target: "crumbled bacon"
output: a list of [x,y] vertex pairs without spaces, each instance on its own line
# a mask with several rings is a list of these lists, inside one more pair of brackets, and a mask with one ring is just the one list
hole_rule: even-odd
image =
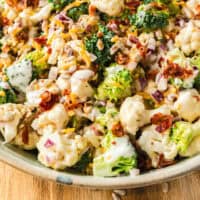
[[41,96],[41,101],[40,106],[39,104],[41,110],[44,111],[51,109],[56,102],[58,102],[59,99],[58,94],[54,94],[48,91],[45,91]]
[[168,166],[176,163],[176,161],[174,160],[167,160],[165,159],[163,154],[162,153],[159,157],[158,168],[160,168]]
[[200,97],[196,95],[192,96],[199,102],[200,102]]
[[147,73],[147,79],[150,80],[155,80],[156,76],[157,75],[159,71],[156,69],[152,69],[154,70],[149,70]]
[[140,51],[140,55],[143,57],[145,57],[146,53],[147,53],[147,49],[143,46],[139,40],[139,39],[132,35],[131,34],[129,38],[130,42],[131,42],[135,44],[136,44],[136,48]]
[[129,62],[129,58],[128,55],[124,54],[120,52],[119,51],[115,57],[115,61],[119,64],[121,65],[125,65]]
[[173,118],[172,115],[166,115],[161,113],[157,113],[151,117],[151,123],[155,125],[157,125],[156,130],[161,133],[162,133],[171,127],[172,125]]
[[141,3],[141,1],[139,0],[126,0],[125,3],[126,6],[132,11],[136,11],[137,10],[137,6],[138,8],[139,6]]
[[47,41],[47,38],[45,36],[42,36],[34,38],[34,41],[41,45],[46,45]]
[[191,69],[187,69],[175,63],[173,63],[169,61],[166,63],[168,64],[163,73],[163,74],[165,78],[174,77],[180,78],[184,79],[187,78],[193,74],[193,71]]
[[121,137],[125,134],[122,126],[120,122],[115,124],[111,127],[113,128],[111,129],[113,134],[118,137]]
[[39,2],[39,0],[6,0],[6,3],[10,6],[20,10],[24,9],[28,7],[31,7],[36,8],[38,6]]
[[25,124],[22,130],[22,140],[24,144],[28,144],[29,140],[29,129],[27,125]]
[[26,27],[24,28],[16,35],[16,39],[20,42],[24,41],[22,42],[24,42],[28,41],[29,37],[29,29],[30,28]]

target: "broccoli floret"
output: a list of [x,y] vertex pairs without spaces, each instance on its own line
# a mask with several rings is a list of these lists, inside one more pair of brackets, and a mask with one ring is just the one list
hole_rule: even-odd
[[110,101],[117,102],[127,97],[127,96],[131,96],[132,92],[132,87],[133,79],[131,74],[130,71],[120,66],[113,66],[108,68],[107,68],[104,81],[101,83],[97,89],[97,99],[105,100],[109,99]]
[[81,15],[86,14],[88,14],[88,4],[86,3],[81,4],[79,7],[74,7],[70,9],[67,11],[67,15],[75,21],[77,21]]
[[16,101],[16,95],[12,89],[3,89],[1,86],[0,89],[0,104],[9,103],[15,103]]
[[77,116],[73,115],[75,116],[72,116],[69,120],[67,127],[70,128],[72,128],[76,130],[77,131],[81,129],[85,126],[90,124],[91,122],[90,120],[84,117]]
[[[110,53],[110,49],[113,44],[111,41],[111,40],[114,35],[115,34],[111,31],[109,31],[107,27],[103,25],[99,25],[99,29],[98,32],[103,34],[101,38],[98,38],[97,34],[93,34],[91,37],[85,39],[85,44],[87,51],[95,55],[97,58],[95,61],[95,63],[99,64],[101,66],[108,66],[112,63],[113,59],[113,57]],[[103,43],[104,47],[102,50],[99,50],[97,46],[97,43],[99,39],[101,39]]]
[[48,68],[49,67],[47,62],[47,58],[45,56],[44,52],[39,50],[34,50],[36,51],[31,52],[26,55],[26,59],[31,61],[33,69],[33,75],[32,79],[34,79],[39,77],[44,74],[44,73]]
[[195,79],[194,82],[194,88],[196,88],[199,92],[200,90],[200,72]]
[[73,2],[75,0],[48,0],[48,2],[53,4],[53,8],[56,10],[60,10],[61,9],[67,5]]
[[105,153],[93,159],[93,174],[96,176],[108,177],[115,176],[122,174],[127,174],[129,173],[131,169],[135,168],[137,165],[137,158],[136,153],[134,148],[130,142],[128,136],[119,137],[115,137],[112,133],[109,132],[105,137],[102,142],[102,147],[104,148],[105,152]]
[[107,129],[110,130],[112,128],[113,124],[117,123],[119,120],[118,113],[119,113],[117,109],[112,105],[113,106],[107,107],[106,108],[105,113],[103,113],[97,117],[96,122],[102,126],[102,127]]
[[194,66],[198,67],[200,70],[200,52],[198,52],[195,56],[191,58],[191,65]]
[[87,152],[83,154],[81,158],[71,169],[75,170],[77,172],[85,173],[88,166],[91,161],[92,163],[92,154],[90,150],[87,151]]
[[150,9],[146,11],[140,8],[141,9],[138,9],[137,13],[131,17],[130,21],[132,25],[133,25],[138,29],[145,31],[150,31],[158,29],[161,29],[167,26],[168,25],[168,21],[169,15],[167,12],[163,11],[159,11],[152,9]]
[[171,130],[170,136],[171,140],[177,144],[177,148],[179,152],[179,153],[183,154],[188,148],[193,139],[197,136],[200,135],[200,121],[198,121],[193,124],[188,122],[180,121],[175,123]]

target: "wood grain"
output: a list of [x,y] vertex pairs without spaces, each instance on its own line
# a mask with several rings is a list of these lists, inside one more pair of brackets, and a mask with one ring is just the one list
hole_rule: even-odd
[[[108,200],[112,199],[111,196],[112,191],[101,191],[86,189],[82,189],[71,187],[64,186],[51,182],[43,180],[37,177],[34,177],[18,170],[1,162],[0,163],[0,200]],[[127,196],[122,198],[125,200],[200,200],[200,172],[196,172],[192,175],[189,175],[183,178],[173,181],[169,183],[169,189],[167,193],[163,192],[163,186],[159,185],[143,188],[131,190],[127,190]]]

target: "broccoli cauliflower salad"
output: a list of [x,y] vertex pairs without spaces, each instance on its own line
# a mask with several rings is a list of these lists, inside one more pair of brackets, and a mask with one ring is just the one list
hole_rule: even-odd
[[200,0],[70,0],[0,0],[0,133],[5,142],[26,150],[35,150],[38,159],[44,166],[58,170],[69,170],[78,173],[103,177],[123,176],[125,175],[134,176],[146,171],[172,165],[187,157],[193,156],[200,153]]

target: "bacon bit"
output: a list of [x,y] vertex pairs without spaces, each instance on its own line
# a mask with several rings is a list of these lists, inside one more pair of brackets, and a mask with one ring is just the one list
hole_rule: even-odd
[[144,57],[145,57],[145,56],[147,52],[147,50],[135,36],[131,35],[129,38],[130,42],[134,43],[135,45],[136,43],[136,48],[139,49],[140,53],[141,56]]
[[39,0],[6,0],[6,3],[10,6],[15,8],[19,10],[26,9],[24,8],[31,7],[36,8],[38,6],[39,2]]
[[174,63],[173,63],[169,61],[168,62],[167,61],[168,65],[166,69],[164,70],[163,74],[165,78],[174,77],[180,78],[184,79],[187,78],[193,74],[192,70],[181,67],[178,64]]
[[173,116],[171,115],[165,115],[161,113],[157,113],[151,117],[151,123],[159,126],[156,127],[156,129],[157,131],[161,133],[162,133],[168,129],[172,126],[173,118]]
[[103,32],[99,31],[98,30],[97,35],[98,38],[102,38],[104,36]]
[[34,41],[41,45],[46,45],[47,44],[47,40],[45,36],[39,36],[41,37],[34,38]]
[[52,48],[50,47],[48,47],[47,53],[50,54],[52,53]]
[[137,6],[138,8],[141,3],[140,0],[127,0],[125,3],[126,6],[132,11],[136,11],[137,10]]
[[129,59],[128,55],[126,55],[120,52],[118,52],[115,58],[115,60],[118,64],[123,65],[124,65],[128,64],[129,60]]
[[9,19],[0,15],[0,26],[6,26],[10,24],[10,23]]
[[195,95],[193,96],[199,103],[200,101],[200,97]]
[[156,76],[157,75],[159,71],[156,69],[152,70],[151,70],[147,72],[147,79],[150,80],[155,80]]
[[115,145],[116,145],[116,141],[112,141],[112,144]]
[[158,168],[160,168],[168,166],[176,163],[176,161],[174,160],[165,160],[164,156],[162,153],[159,157]]
[[28,36],[29,30],[29,29],[30,28],[26,27],[20,31],[16,36],[17,40],[21,42],[24,41],[24,42],[28,41],[29,35]]
[[164,62],[164,58],[162,57],[160,57],[158,61],[158,64],[161,69],[162,67],[162,62]]
[[121,137],[125,134],[122,126],[120,122],[116,123],[118,124],[114,124],[111,130],[114,135],[118,137]]
[[163,101],[164,97],[162,93],[158,90],[156,92],[152,93],[152,95],[157,102],[161,103]]
[[51,92],[47,91],[45,91],[41,96],[42,102],[41,100],[40,106],[39,104],[41,110],[44,111],[46,111],[52,108],[55,103],[58,102],[59,98],[57,94],[52,94]]
[[29,142],[29,129],[27,125],[24,125],[23,129],[22,130],[22,140],[24,144],[28,144]]
[[88,12],[89,10],[89,15],[92,16],[94,16],[96,13],[96,7],[93,5],[89,5],[89,9]]

